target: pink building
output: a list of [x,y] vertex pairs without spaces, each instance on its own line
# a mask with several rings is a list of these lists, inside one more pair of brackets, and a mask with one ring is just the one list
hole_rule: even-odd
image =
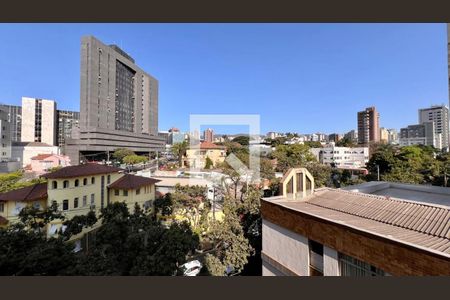
[[60,166],[63,167],[70,166],[70,161],[69,156],[54,154],[38,154],[38,155],[31,158],[31,163],[27,169],[38,174],[43,174],[44,172],[45,174],[48,169]]

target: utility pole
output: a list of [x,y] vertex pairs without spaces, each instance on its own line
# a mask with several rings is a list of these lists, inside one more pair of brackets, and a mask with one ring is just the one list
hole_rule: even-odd
[[216,191],[214,186],[213,189],[213,198],[212,202],[213,210],[213,218],[214,222],[216,220],[215,215],[215,203]]
[[380,181],[380,176],[379,165],[375,165],[377,166],[377,180]]

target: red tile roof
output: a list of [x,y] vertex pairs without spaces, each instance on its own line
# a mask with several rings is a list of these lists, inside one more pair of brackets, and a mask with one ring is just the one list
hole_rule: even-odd
[[80,165],[64,167],[56,171],[42,175],[42,177],[49,178],[47,179],[68,178],[79,177],[93,175],[115,173],[123,170],[120,168],[114,167],[93,163],[89,163]]
[[55,154],[39,154],[33,157],[31,157],[31,160],[43,160],[54,155]]
[[0,225],[6,225],[9,221],[5,218],[1,216],[0,217]]
[[41,183],[18,189],[0,194],[0,201],[33,201],[45,198],[47,197],[47,183]]
[[200,149],[225,149],[225,146],[217,145],[213,143],[206,141],[205,141],[200,144]]
[[156,179],[139,176],[137,176],[129,174],[126,174],[108,186],[109,188],[116,189],[124,189],[124,190],[140,188],[140,187],[155,184],[155,183],[161,181]]

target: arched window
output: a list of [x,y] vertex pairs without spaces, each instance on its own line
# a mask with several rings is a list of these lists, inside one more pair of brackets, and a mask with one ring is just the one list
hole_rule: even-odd
[[95,182],[95,177],[92,177],[91,180],[91,184],[94,184]]
[[77,179],[76,178],[74,186],[77,187],[79,186],[79,180]]
[[66,179],[63,183],[63,188],[68,188],[69,186],[69,181],[67,180]]
[[52,189],[57,189],[58,187],[57,181],[52,181]]
[[83,180],[83,184],[84,186],[87,185],[87,178],[84,178]]

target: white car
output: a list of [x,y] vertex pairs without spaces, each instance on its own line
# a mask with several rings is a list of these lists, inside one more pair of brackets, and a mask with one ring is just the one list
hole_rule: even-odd
[[180,267],[183,273],[183,276],[197,276],[199,273],[202,267],[202,265],[198,260],[194,260],[184,264]]

